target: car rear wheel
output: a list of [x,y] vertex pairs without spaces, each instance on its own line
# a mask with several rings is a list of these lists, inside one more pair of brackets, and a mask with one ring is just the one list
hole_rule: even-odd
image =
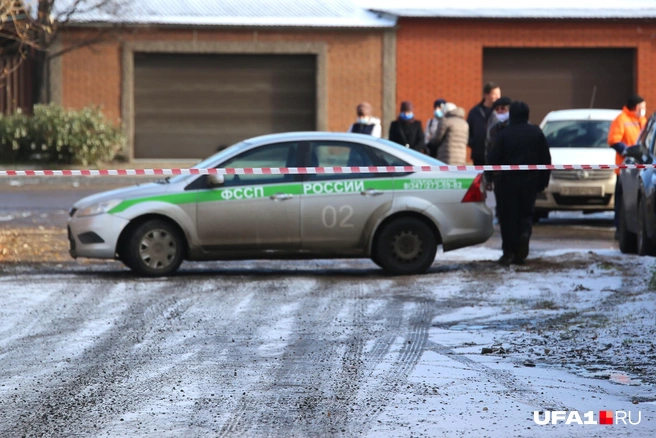
[[424,273],[433,263],[437,250],[437,239],[432,229],[423,221],[413,218],[398,218],[385,225],[376,238],[372,260],[387,272],[394,275],[408,275]]
[[639,202],[638,209],[638,227],[637,240],[637,251],[638,255],[643,256],[648,255],[653,256],[656,252],[656,246],[649,237],[647,233],[647,226],[646,213],[644,205],[644,202]]
[[132,232],[127,241],[127,246],[123,256],[125,265],[139,275],[151,277],[166,276],[175,272],[183,261],[184,249],[184,241],[178,230],[166,221],[158,220],[151,220],[136,227]]
[[626,215],[624,207],[620,206],[618,213],[619,217],[619,247],[622,253],[629,253],[631,254],[636,252],[637,240],[635,234],[630,232],[627,227],[626,220]]

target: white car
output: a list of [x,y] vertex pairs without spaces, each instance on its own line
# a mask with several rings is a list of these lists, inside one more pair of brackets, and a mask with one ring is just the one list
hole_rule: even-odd
[[[391,274],[415,274],[425,272],[434,262],[438,243],[446,251],[486,242],[493,232],[492,215],[486,204],[481,172],[407,172],[396,173],[328,173],[324,174],[254,173],[219,175],[180,175],[154,183],[100,193],[78,201],[71,210],[67,227],[72,257],[119,259],[139,275],[156,276],[173,274],[183,260],[221,260],[298,258],[357,258],[368,257]],[[444,163],[389,141],[359,134],[309,132],[276,134],[250,139],[223,150],[199,164],[195,168],[288,168],[303,167],[440,166]]]
[[[615,150],[609,147],[607,139],[611,123],[621,112],[620,110],[598,109],[573,109],[549,112],[540,125],[549,145],[553,164],[561,165],[566,164],[615,164]],[[613,210],[616,175],[613,170],[556,170],[551,173],[550,186],[542,193],[538,194],[535,209],[535,219],[546,218],[551,210],[576,210],[590,213]]]

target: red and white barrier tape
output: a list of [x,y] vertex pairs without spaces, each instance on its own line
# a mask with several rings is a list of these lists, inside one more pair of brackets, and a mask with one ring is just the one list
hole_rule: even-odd
[[465,166],[392,166],[350,167],[321,167],[287,168],[210,168],[203,169],[195,168],[179,168],[167,169],[163,168],[143,169],[129,169],[71,170],[0,170],[0,176],[117,176],[182,175],[225,174],[337,174],[431,172],[489,171],[555,170],[600,170],[656,168],[656,164],[621,164],[617,165],[487,165]]

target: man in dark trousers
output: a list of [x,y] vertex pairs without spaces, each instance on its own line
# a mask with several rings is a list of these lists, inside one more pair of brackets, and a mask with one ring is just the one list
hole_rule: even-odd
[[487,134],[488,120],[492,112],[492,107],[495,101],[501,97],[501,91],[499,86],[492,82],[488,82],[483,89],[483,98],[481,102],[470,110],[468,114],[467,121],[469,125],[469,136],[468,145],[471,150],[471,159],[475,165],[485,165],[485,142]]
[[[548,186],[550,171],[516,171],[501,171],[495,183],[500,194],[497,205],[497,210],[501,231],[503,255],[498,261],[506,267],[512,263],[524,264],[529,252],[529,243],[532,232],[532,219],[536,196]],[[510,118],[509,125],[498,133],[495,143],[488,153],[488,165],[522,165],[551,164],[551,158],[546,138],[540,128],[529,123],[529,107],[525,102],[515,101],[510,106]]]

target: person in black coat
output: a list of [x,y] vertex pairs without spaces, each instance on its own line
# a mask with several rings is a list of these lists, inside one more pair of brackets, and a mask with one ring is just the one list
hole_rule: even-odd
[[501,91],[499,86],[492,82],[488,82],[483,89],[483,98],[480,103],[471,109],[468,114],[467,121],[469,125],[469,138],[468,145],[471,150],[471,158],[475,166],[485,164],[486,155],[485,150],[485,142],[487,134],[488,121],[492,113],[493,103],[501,97]]
[[[512,263],[523,264],[529,252],[529,243],[532,232],[532,221],[536,196],[548,186],[551,171],[516,171],[501,171],[495,182],[499,194],[497,200],[497,211],[501,231],[503,255],[498,262],[506,266]],[[540,128],[529,123],[529,107],[525,102],[516,101],[511,104],[509,125],[498,134],[493,146],[488,152],[488,165],[524,165],[551,164],[551,158],[546,138]]]
[[389,140],[423,153],[428,153],[425,143],[425,140],[421,122],[414,118],[413,105],[411,102],[405,101],[401,105],[401,109],[400,114],[397,120],[391,123],[389,133]]

